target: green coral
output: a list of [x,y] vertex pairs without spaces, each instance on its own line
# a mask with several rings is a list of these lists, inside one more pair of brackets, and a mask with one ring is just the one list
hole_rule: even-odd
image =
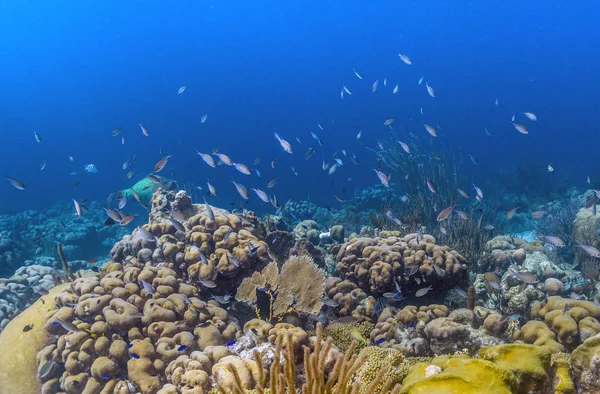
[[[369,338],[370,332],[374,329],[374,324],[364,321],[364,322],[348,324],[343,324],[335,322],[327,326],[324,330],[324,336],[331,336],[333,340],[333,344],[337,346],[342,352],[346,351],[354,339],[351,337],[351,332],[355,327],[364,338]],[[360,342],[356,350],[363,349],[366,345],[362,342]]]
[[403,382],[402,394],[445,394],[450,393],[473,394],[510,394],[515,393],[518,386],[518,380],[512,372],[493,363],[488,361],[463,357],[451,357],[445,356],[442,368],[437,365],[441,360],[432,359],[432,364],[420,363],[412,367]]
[[497,365],[513,372],[519,381],[518,393],[541,392],[545,391],[553,382],[549,381],[547,371],[550,371],[551,361],[551,351],[538,346],[523,344],[506,344],[502,345],[481,348],[480,354],[481,358],[493,362]]

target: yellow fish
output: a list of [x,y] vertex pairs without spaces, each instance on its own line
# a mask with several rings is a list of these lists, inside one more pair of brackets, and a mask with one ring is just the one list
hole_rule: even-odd
[[350,335],[352,339],[357,341],[366,345],[367,343],[366,338],[361,334],[357,328],[353,328],[350,332]]

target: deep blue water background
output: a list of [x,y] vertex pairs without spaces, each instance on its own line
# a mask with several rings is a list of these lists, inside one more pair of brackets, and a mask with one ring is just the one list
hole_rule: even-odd
[[[525,161],[541,168],[547,182],[554,182],[543,170],[549,162],[557,169],[551,176],[585,188],[585,176],[600,180],[597,168],[599,91],[597,77],[600,66],[600,35],[597,28],[600,5],[595,1],[388,1],[360,2],[132,1],[0,2],[0,164],[3,174],[23,180],[28,190],[19,192],[7,182],[0,184],[0,212],[40,209],[75,198],[103,201],[110,192],[125,188],[149,172],[161,157],[160,150],[173,155],[162,175],[203,186],[209,178],[220,194],[211,203],[227,208],[230,202],[239,200],[230,179],[265,189],[270,178],[280,178],[274,191],[280,200],[310,198],[321,205],[338,205],[332,195],[376,184],[375,157],[355,141],[360,128],[365,142],[372,147],[383,134],[382,121],[394,117],[406,130],[422,136],[424,145],[430,141],[422,127],[422,121],[441,125],[440,138],[464,154],[473,153],[481,163],[476,167],[465,161],[465,169],[477,184],[494,183],[494,169]],[[262,172],[262,178],[240,174],[230,167],[209,168],[194,154],[196,149],[208,153],[214,148]],[[361,167],[347,163],[331,177],[321,170],[321,161],[340,149],[357,153]],[[509,122],[513,112],[532,111],[541,119],[534,123],[518,118],[529,126],[530,135],[520,135]],[[136,153],[135,176],[129,181],[120,165]],[[295,153],[288,156],[273,137],[275,131],[292,143]],[[417,82],[422,75],[436,89],[435,100]],[[340,81],[346,83],[355,93],[340,100]],[[82,166],[94,162],[100,171],[95,174],[84,173]],[[249,208],[263,210],[265,206],[252,194]],[[321,149],[310,136],[310,130],[318,133],[326,145]],[[400,52],[410,56],[414,65],[406,66],[396,55]],[[124,146],[110,131],[123,126]],[[318,149],[310,161],[303,158],[309,145]],[[145,124],[151,135],[144,138],[137,123]],[[370,85],[378,78],[379,90],[372,94]],[[42,135],[43,143],[35,143],[33,130]],[[364,75],[364,81],[353,76],[353,67]],[[396,82],[401,87],[397,96],[390,93]],[[39,163],[47,159],[47,169],[39,172]],[[179,96],[176,89],[187,84],[187,90]],[[200,118],[206,111],[209,120],[201,125]],[[274,171],[269,164],[273,158],[278,158]],[[290,167],[294,165],[300,176],[293,176]],[[256,167],[253,162],[259,155],[263,159]],[[482,132],[487,126],[493,137]],[[326,131],[316,128],[319,121]]]

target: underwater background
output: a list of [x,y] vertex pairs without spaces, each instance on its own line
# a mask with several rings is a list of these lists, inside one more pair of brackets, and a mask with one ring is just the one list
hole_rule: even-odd
[[[77,392],[92,381],[116,387],[127,380],[130,392],[171,394],[185,392],[170,372],[176,355],[169,353],[150,375],[141,377],[124,366],[145,356],[141,350],[110,358],[119,368],[101,375],[84,365],[81,378],[47,346],[86,332],[92,339],[112,335],[136,348],[150,325],[165,317],[147,317],[145,303],[181,293],[187,312],[175,311],[171,321],[185,321],[195,342],[177,342],[177,352],[203,351],[217,366],[217,359],[205,346],[226,346],[228,354],[249,361],[255,349],[273,359],[280,322],[304,346],[312,335],[331,337],[340,354],[376,348],[368,357],[383,358],[381,351],[399,351],[396,377],[380,376],[379,391],[411,393],[417,358],[438,356],[458,353],[497,361],[496,346],[527,344],[544,349],[511,350],[553,361],[542,368],[551,381],[535,388],[521,381],[504,392],[600,393],[587,357],[600,352],[600,217],[596,213],[600,192],[600,172],[597,166],[600,48],[597,24],[600,6],[596,1],[287,1],[60,1],[0,1],[0,169],[0,279],[0,324],[0,331],[17,322],[41,300],[59,294],[59,314],[19,327],[20,335],[44,328],[44,346],[33,345],[37,383],[47,392]],[[129,329],[140,328],[140,336],[115,327],[103,309],[89,309],[89,299],[108,296],[97,304],[119,311],[119,299],[134,305]],[[284,287],[304,276],[323,282],[319,292]],[[572,378],[572,390],[559,391],[556,379]],[[96,332],[89,323],[94,316],[110,327]],[[275,311],[264,304],[283,302],[282,293],[292,301]],[[261,276],[264,285],[248,288],[251,275]],[[212,383],[232,381],[209,369]],[[203,380],[201,393],[223,388]],[[211,317],[196,319],[198,301]],[[264,381],[241,385],[261,393]],[[54,286],[72,282],[68,295]],[[576,363],[568,359],[586,345]],[[571,372],[568,378],[559,371],[559,364]],[[220,334],[203,332],[218,325]],[[309,381],[307,370],[297,380]]]

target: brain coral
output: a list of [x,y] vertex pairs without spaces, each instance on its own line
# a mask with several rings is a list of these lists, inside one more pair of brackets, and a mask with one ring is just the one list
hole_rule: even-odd
[[445,246],[436,245],[434,237],[415,233],[400,237],[394,233],[382,232],[381,237],[371,238],[359,237],[351,240],[340,247],[337,256],[337,270],[342,278],[354,282],[367,293],[381,293],[395,290],[394,280],[401,286],[415,287],[419,285],[420,281],[419,277],[423,276],[429,283],[439,287],[451,284],[463,278],[467,268],[466,259],[458,253]]

